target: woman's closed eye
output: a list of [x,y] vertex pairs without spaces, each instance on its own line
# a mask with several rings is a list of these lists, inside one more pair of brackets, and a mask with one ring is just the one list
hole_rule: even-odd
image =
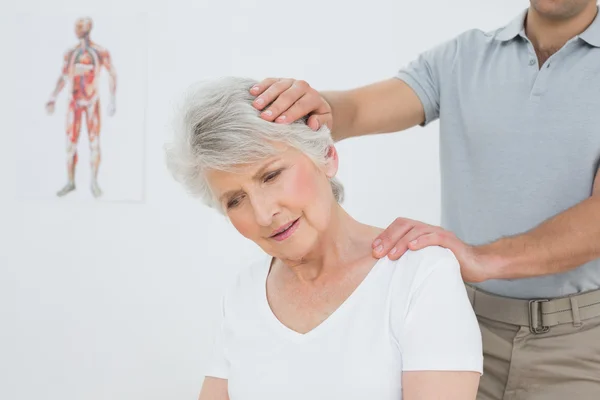
[[281,173],[282,171],[281,169],[270,173],[266,174],[263,179],[263,182],[267,183],[272,181],[278,177]]
[[[284,169],[281,169],[274,171],[264,175],[262,179],[263,183],[269,183],[273,181],[280,175],[283,170]],[[240,195],[235,197],[228,201],[226,205],[228,209],[230,209],[234,208],[240,204],[243,199],[243,195]]]
[[234,208],[239,204],[241,200],[241,196],[239,196],[232,199],[227,202],[227,208],[229,209]]

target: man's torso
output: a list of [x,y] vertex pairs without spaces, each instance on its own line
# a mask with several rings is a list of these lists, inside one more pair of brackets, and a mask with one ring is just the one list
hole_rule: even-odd
[[[510,39],[502,29],[491,33],[468,31],[459,38],[451,75],[442,81],[440,101],[440,154],[442,185],[442,225],[469,244],[483,244],[505,236],[518,234],[530,230],[545,220],[589,198],[600,161],[600,49],[579,38],[574,38],[539,67],[532,44],[522,34]],[[531,298],[557,297],[600,288],[600,259],[563,274],[517,280],[490,281],[477,285],[483,290],[510,297]]]

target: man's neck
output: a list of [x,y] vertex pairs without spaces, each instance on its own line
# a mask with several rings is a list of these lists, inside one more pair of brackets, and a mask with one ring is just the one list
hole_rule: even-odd
[[572,17],[563,19],[550,19],[537,13],[533,7],[529,7],[525,23],[525,31],[527,36],[531,41],[538,54],[552,54],[564,46],[567,41],[580,34],[588,28],[595,18],[597,13],[597,5],[591,2],[589,6],[584,9],[578,14]]

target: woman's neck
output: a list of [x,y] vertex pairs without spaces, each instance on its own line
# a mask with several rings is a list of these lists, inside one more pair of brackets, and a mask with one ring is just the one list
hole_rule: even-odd
[[307,282],[319,280],[329,275],[334,274],[354,262],[371,256],[371,243],[382,230],[375,227],[360,223],[353,218],[340,206],[336,203],[332,211],[331,218],[326,231],[322,232],[314,248],[310,251],[300,260],[279,260],[294,274],[298,280]]

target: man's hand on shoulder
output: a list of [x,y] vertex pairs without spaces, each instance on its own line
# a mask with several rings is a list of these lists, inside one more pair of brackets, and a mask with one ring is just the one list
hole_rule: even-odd
[[462,277],[465,282],[481,282],[493,278],[494,264],[494,256],[484,253],[480,247],[469,245],[457,238],[455,234],[440,227],[405,218],[398,218],[387,227],[372,243],[374,257],[381,258],[387,256],[392,260],[397,260],[408,250],[416,251],[429,246],[438,246],[446,248],[452,251],[460,264]]

